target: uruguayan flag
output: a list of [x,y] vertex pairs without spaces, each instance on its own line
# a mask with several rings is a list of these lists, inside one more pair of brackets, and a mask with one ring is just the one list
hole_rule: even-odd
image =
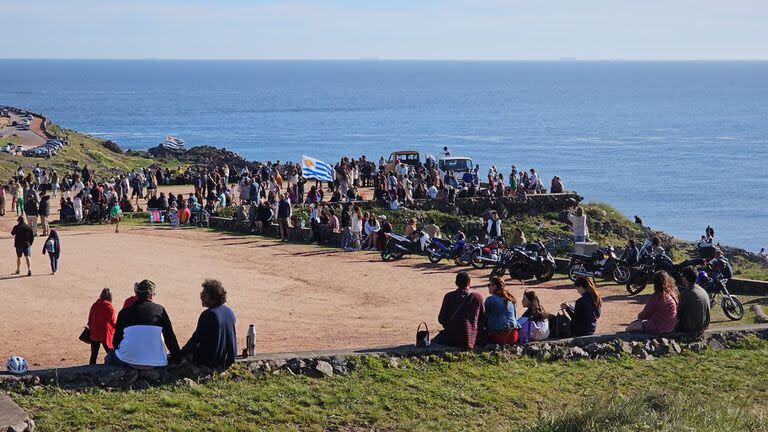
[[324,162],[317,159],[306,156],[302,156],[302,175],[306,178],[313,178],[322,181],[326,181],[330,182],[333,181],[334,171],[332,166]]

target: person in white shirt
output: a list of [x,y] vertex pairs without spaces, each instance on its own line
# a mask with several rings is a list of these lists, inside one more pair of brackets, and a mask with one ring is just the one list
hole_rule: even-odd
[[574,242],[584,242],[588,241],[589,236],[586,218],[586,214],[581,206],[577,206],[573,213],[569,213],[567,218],[571,222],[573,234]]
[[82,196],[81,193],[84,189],[84,183],[80,180],[79,175],[76,174],[72,177],[76,180],[72,188],[74,210],[76,219],[78,223],[82,222],[83,218]]
[[434,184],[433,184],[429,187],[428,191],[429,197],[432,199],[436,199],[438,194],[438,190]]
[[367,219],[365,224],[364,231],[366,235],[366,239],[364,240],[365,246],[369,250],[375,249],[376,239],[381,227],[377,219],[375,214],[371,213],[372,214],[367,214]]

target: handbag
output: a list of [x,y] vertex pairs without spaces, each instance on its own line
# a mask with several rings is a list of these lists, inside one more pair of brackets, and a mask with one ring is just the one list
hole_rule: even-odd
[[[416,339],[416,347],[428,347],[430,344],[430,335],[427,324],[425,322],[421,322],[417,328]],[[425,330],[421,330],[422,325],[424,326]]]
[[85,343],[89,344],[91,343],[90,336],[90,330],[88,326],[85,326],[79,337],[79,340]]
[[556,339],[565,338],[571,337],[571,319],[566,315],[565,311],[561,309],[552,319],[553,323],[552,327],[552,332],[551,336]]

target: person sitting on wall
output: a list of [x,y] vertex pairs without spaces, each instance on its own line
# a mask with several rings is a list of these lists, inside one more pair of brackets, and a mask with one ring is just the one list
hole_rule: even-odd
[[153,302],[155,291],[155,283],[145,279],[135,285],[134,290],[136,298],[134,302],[120,311],[118,315],[112,345],[116,348],[109,353],[105,361],[106,365],[126,366],[142,369],[167,366],[168,362],[165,347],[169,349],[171,360],[179,360],[181,352],[169,317],[163,306]]
[[236,320],[233,311],[224,304],[227,300],[227,293],[220,281],[213,279],[207,279],[203,282],[200,297],[202,306],[206,308],[199,317],[196,330],[181,351],[182,357],[191,359],[195,363],[219,370],[225,370],[234,363],[237,355],[237,342],[235,326]]
[[482,296],[478,293],[470,290],[471,281],[468,272],[462,271],[456,275],[455,283],[457,288],[444,296],[438,319],[439,323],[443,326],[443,330],[433,339],[433,343],[443,345],[458,347],[466,349],[473,349],[477,343],[479,325],[484,319],[484,305]]

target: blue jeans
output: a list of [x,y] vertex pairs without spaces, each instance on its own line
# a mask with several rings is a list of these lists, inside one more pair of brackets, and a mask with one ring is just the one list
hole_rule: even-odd
[[57,263],[57,259],[55,255],[51,253],[47,254],[49,255],[50,263],[52,272],[54,272],[55,273],[58,269]]

